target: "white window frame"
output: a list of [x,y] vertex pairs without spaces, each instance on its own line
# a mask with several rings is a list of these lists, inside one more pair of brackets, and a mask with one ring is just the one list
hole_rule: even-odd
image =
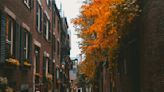
[[49,17],[45,11],[45,15],[44,15],[46,18],[46,31],[45,36],[46,40],[50,41],[48,40],[50,40],[49,37],[50,33],[49,35],[50,27],[49,29],[50,25],[50,21]]
[[[13,38],[14,36],[13,31],[14,31],[13,27],[14,29],[13,25],[14,27],[13,20],[12,19],[8,17],[8,25],[7,23],[8,27],[8,30],[9,28],[9,21],[11,21],[11,28],[12,29],[6,31],[10,31],[10,36],[8,33],[7,36],[6,42],[9,46],[10,44],[10,46],[9,50],[11,51],[9,51],[12,56],[13,54]],[[12,37],[11,38],[9,41],[8,36]]]
[[25,48],[26,52],[25,56],[26,54],[25,58],[28,59],[28,55],[29,51],[28,53],[29,49],[28,51],[29,47],[28,48],[29,44],[29,35],[26,31],[26,47]]
[[51,0],[46,0],[47,5],[49,8],[50,1]]
[[10,51],[11,55],[13,55],[13,36],[14,38],[13,32],[14,28],[13,30],[13,24],[14,26],[12,19],[11,21],[11,36],[10,34],[11,38],[10,46],[11,44]]
[[56,79],[59,79],[60,75],[59,77],[60,72],[58,67],[56,70]]
[[30,0],[24,0],[24,4],[29,8],[30,8]]
[[46,23],[46,39],[49,40],[49,30],[50,32],[49,27],[49,20],[47,18]]

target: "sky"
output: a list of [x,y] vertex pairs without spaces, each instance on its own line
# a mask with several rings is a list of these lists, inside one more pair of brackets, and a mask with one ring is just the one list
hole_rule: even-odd
[[[79,16],[79,10],[81,6],[83,0],[55,0],[58,2],[62,2],[62,9],[64,12],[64,14],[67,18],[68,23],[69,27],[68,31],[69,30],[71,34],[71,53],[70,57],[77,57],[80,53],[82,51],[80,51],[78,43],[80,40],[81,39],[77,38],[75,30],[73,26],[73,24],[71,24],[71,19],[77,17],[78,14]],[[58,6],[59,4],[57,3],[58,8],[60,6]]]

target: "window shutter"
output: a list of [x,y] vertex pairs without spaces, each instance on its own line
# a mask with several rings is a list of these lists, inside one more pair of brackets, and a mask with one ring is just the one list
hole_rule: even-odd
[[28,44],[29,45],[28,48],[29,48],[28,51],[28,57],[31,64],[32,62],[32,52],[31,54],[32,50],[32,35],[33,34],[29,33],[29,37]]
[[43,54],[43,69],[42,67],[43,71],[43,82],[46,82],[46,58]]
[[56,16],[54,15],[56,15],[54,11],[53,14],[53,21],[52,19],[53,24],[52,22],[53,32],[55,32],[55,30],[54,30],[56,26]]
[[20,52],[21,62],[22,64],[25,58],[25,49],[24,51],[25,45],[25,41],[26,43],[25,36],[26,38],[25,32],[23,28],[21,28],[21,38],[20,42],[21,46],[20,47]]
[[[17,39],[16,35],[17,37],[16,27],[16,23],[17,22],[13,21],[13,55],[16,59],[16,49],[17,51],[16,44],[16,37]],[[18,58],[17,57],[17,59],[18,59]]]
[[42,13],[43,15],[42,10],[40,6],[37,8],[40,8],[40,30],[38,31],[42,32]]
[[3,15],[1,15],[0,18],[0,27],[1,25],[0,32],[0,46],[1,44],[0,49],[0,63],[4,63],[5,61],[5,59],[6,55],[5,57],[6,49],[5,51],[6,45],[6,33],[5,35],[6,29],[6,17]]
[[48,71],[51,75],[52,73],[52,61],[49,57],[48,62]]
[[53,51],[56,52],[56,37],[54,35],[52,39],[53,39]]
[[20,59],[20,25],[16,23],[16,30],[14,32],[15,35],[14,36],[15,41],[14,42],[15,45],[14,46],[15,52],[14,53],[16,58],[19,59]]
[[50,20],[48,23],[48,27],[49,29],[48,30],[49,34],[48,32],[49,36],[48,34],[48,40],[51,41],[51,33],[50,26],[51,28],[50,24]]
[[36,29],[38,32],[38,2],[36,2]]
[[43,34],[46,38],[46,22],[47,18],[46,20],[46,15],[44,15],[44,18],[43,23],[44,21],[43,26],[44,24],[43,29],[44,27],[43,31]]
[[46,58],[44,54],[43,56],[43,76],[47,75],[46,74]]

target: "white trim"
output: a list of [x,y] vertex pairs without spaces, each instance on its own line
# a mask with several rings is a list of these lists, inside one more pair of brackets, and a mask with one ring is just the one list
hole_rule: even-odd
[[53,59],[53,63],[57,62],[55,60],[55,59]]
[[50,4],[49,1],[50,0],[46,0],[46,4],[49,5]]
[[49,40],[49,30],[50,32],[49,27],[49,22],[50,21],[46,20],[46,39]]
[[40,6],[42,7],[42,4],[40,0],[37,0]]
[[53,32],[54,37],[55,36],[55,32]]
[[49,20],[50,20],[50,16],[49,16],[47,11],[45,10],[44,12],[46,15],[48,19]]
[[28,43],[29,39],[29,36],[27,32],[26,33],[26,60],[28,57],[28,48],[29,50],[28,46],[29,42]]
[[24,4],[30,9],[30,1],[28,0],[24,0]]
[[49,57],[50,57],[49,53],[47,53],[46,56]]
[[33,42],[36,46],[41,47],[41,43],[39,42],[35,39],[34,38]]
[[5,6],[4,9],[5,12],[15,20],[16,20],[16,15],[9,9]]
[[13,38],[14,40],[13,36],[14,38],[13,30],[14,32],[13,28],[13,24],[14,26],[13,21],[11,21],[11,31],[10,29],[11,33],[11,36],[10,34],[11,38],[11,44],[9,45],[11,45],[10,49],[11,53],[10,51],[11,55],[15,54],[13,52]]
[[30,27],[26,24],[23,22],[22,25],[27,31],[30,31]]
[[50,54],[45,51],[44,50],[44,55],[49,58],[50,56]]

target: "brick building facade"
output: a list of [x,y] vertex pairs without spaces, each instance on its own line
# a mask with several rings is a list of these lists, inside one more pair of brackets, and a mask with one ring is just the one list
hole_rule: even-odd
[[[44,92],[55,92],[53,91],[61,92],[61,85],[60,81],[64,80],[65,76],[69,77],[69,74],[65,74],[64,78],[61,78],[62,63],[62,59],[65,62],[69,61],[69,54],[67,54],[67,60],[62,57],[62,51],[66,51],[62,48],[62,45],[69,49],[65,50],[69,53],[70,49],[70,43],[62,44],[62,39],[61,35],[63,35],[63,30],[67,31],[68,26],[64,29],[66,21],[63,22],[62,17],[59,12],[60,12],[56,7],[55,1],[47,0],[18,0],[20,1],[14,0],[1,0],[0,3],[0,41],[0,77],[8,79],[8,86],[12,88],[17,92],[33,92],[37,91]],[[69,37],[69,35],[65,35],[65,39]],[[68,68],[68,64],[64,66]],[[67,39],[68,41],[71,39]],[[69,78],[67,81],[69,82]]]
[[139,90],[142,92],[163,92],[164,88],[164,56],[163,58],[164,52],[163,54],[164,48],[164,1],[162,0],[155,0],[157,1],[152,0],[146,1],[148,0],[140,0],[141,2],[141,6],[143,10],[141,17],[140,32],[140,85],[141,89]]
[[0,17],[1,15],[0,21],[1,19],[0,25],[1,23],[0,30],[0,64],[0,76],[5,77],[7,77],[8,81],[8,86],[12,87],[16,91],[18,90],[23,92],[27,90],[32,91],[32,87],[33,87],[32,83],[33,83],[32,71],[32,50],[31,48],[32,44],[32,40],[33,22],[33,11],[34,11],[32,7],[33,7],[31,2],[26,2],[26,0],[16,1],[18,0],[1,0],[0,3]]

